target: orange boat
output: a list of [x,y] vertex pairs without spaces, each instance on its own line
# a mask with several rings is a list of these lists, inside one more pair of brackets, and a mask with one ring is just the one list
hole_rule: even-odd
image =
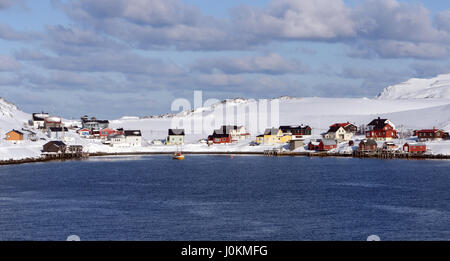
[[184,160],[185,156],[180,152],[177,152],[173,154],[172,157],[174,160]]

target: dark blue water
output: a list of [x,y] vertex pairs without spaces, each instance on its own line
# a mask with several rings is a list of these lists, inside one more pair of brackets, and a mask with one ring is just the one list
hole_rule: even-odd
[[83,240],[366,240],[367,236],[374,234],[380,236],[382,240],[450,240],[450,161],[363,160],[359,159],[286,157],[278,158],[267,157],[189,156],[183,161],[173,161],[167,156],[147,156],[143,157],[120,157],[92,158],[86,161],[61,162],[7,166],[0,167],[0,240],[65,240],[69,235],[76,234]]

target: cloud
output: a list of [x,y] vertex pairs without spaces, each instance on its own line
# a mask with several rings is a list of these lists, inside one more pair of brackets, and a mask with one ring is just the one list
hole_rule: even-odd
[[449,33],[450,33],[450,10],[446,10],[439,13],[437,15],[435,19],[435,22],[438,29],[441,30],[445,31]]
[[21,64],[13,58],[9,56],[0,55],[0,72],[16,71],[20,69],[21,68]]
[[5,40],[16,41],[23,41],[36,40],[40,38],[40,36],[38,33],[30,32],[20,32],[12,28],[8,25],[2,24],[0,24],[0,38]]
[[128,74],[144,74],[157,77],[162,76],[168,76],[180,74],[184,71],[179,66],[173,63],[163,61],[159,59],[150,58],[128,52],[107,52],[96,53],[80,56],[53,56],[44,60],[40,63],[43,67],[51,69],[80,72],[88,72],[92,73],[97,72],[112,72]]
[[17,1],[13,0],[0,0],[0,10],[3,9],[5,9],[10,7]]
[[19,60],[26,61],[41,61],[49,58],[49,56],[48,56],[39,50],[32,49],[22,49],[24,48],[17,50],[14,53],[14,57]]
[[310,70],[298,60],[287,60],[278,54],[274,53],[271,53],[264,56],[243,57],[237,58],[229,58],[225,57],[210,59],[202,59],[196,62],[193,68],[194,71],[198,71],[206,73],[212,73],[217,70],[229,74],[257,73],[264,74],[277,74],[300,73],[304,73]]
[[208,16],[204,16],[198,8],[185,4],[178,0],[82,0],[80,1],[71,1],[65,5],[66,14],[79,24],[119,39],[135,48],[150,49],[161,47],[168,48],[174,48],[182,50],[231,49],[239,47],[237,39],[227,29],[227,23],[216,18]]
[[261,38],[270,39],[307,40],[323,40],[350,37],[356,35],[354,22],[351,18],[351,9],[345,5],[343,1],[339,0],[330,1],[326,0],[304,1],[280,0],[276,1],[271,1],[267,7],[262,9],[254,7],[240,7],[233,10],[233,18],[236,28],[244,32]]

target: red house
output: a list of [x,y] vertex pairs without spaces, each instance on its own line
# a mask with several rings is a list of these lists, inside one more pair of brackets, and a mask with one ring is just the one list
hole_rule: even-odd
[[448,138],[449,134],[441,130],[434,128],[432,129],[427,129],[419,130],[415,131],[415,135],[417,135],[419,141],[439,140],[446,139]]
[[337,144],[335,140],[322,140],[318,141],[310,141],[310,143],[308,145],[308,150],[323,151],[327,151],[338,148],[337,147]]
[[421,153],[425,153],[427,149],[425,144],[421,143],[405,143],[403,147],[403,151],[409,153],[416,153],[420,154]]
[[231,132],[231,130],[225,126],[221,126],[223,127],[215,130],[214,130],[213,134],[209,136],[208,137],[208,143],[218,144],[227,143],[231,143],[233,142]]
[[105,139],[110,135],[112,135],[116,134],[116,130],[108,128],[106,128],[101,130],[100,131],[100,138]]
[[395,127],[389,120],[378,117],[378,119],[375,119],[367,125],[366,130],[366,138],[371,139],[378,140],[382,140],[386,141],[387,140],[396,139],[397,137],[397,132],[395,129]]

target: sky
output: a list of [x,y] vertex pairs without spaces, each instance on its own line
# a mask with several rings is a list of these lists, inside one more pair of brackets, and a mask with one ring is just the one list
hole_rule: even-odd
[[0,0],[0,96],[14,103],[27,113],[44,111],[67,118],[77,118],[84,114],[111,119],[127,116],[144,116],[169,113],[172,101],[178,98],[192,100],[194,90],[203,90],[203,99],[254,98],[271,98],[283,96],[304,97],[374,97],[385,87],[416,77],[427,78],[450,72],[450,5],[449,1],[353,0],[232,0],[223,1],[192,0]]

